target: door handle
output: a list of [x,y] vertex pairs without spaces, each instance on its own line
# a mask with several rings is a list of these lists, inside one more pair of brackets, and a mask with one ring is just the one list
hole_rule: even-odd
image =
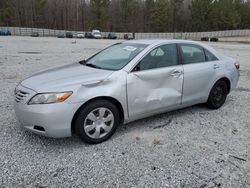
[[181,71],[176,70],[172,72],[171,75],[172,76],[179,76],[183,74],[182,71]]
[[216,69],[220,68],[220,66],[216,64],[215,65],[214,63],[213,68]]

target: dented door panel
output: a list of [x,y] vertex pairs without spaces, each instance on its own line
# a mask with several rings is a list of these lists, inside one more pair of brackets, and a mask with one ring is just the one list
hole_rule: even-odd
[[162,109],[173,106],[181,104],[182,95],[183,75],[183,68],[181,64],[177,66],[148,70],[146,71],[132,72],[128,74],[127,79],[127,91],[128,101],[129,117],[134,118],[143,114],[153,113]]

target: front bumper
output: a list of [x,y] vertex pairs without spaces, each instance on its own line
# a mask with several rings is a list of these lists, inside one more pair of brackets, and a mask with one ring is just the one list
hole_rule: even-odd
[[[23,101],[19,102],[15,101],[14,104],[14,108],[17,118],[20,123],[21,127],[29,130],[37,134],[49,137],[58,138],[71,136],[71,125],[73,117],[75,113],[80,106],[79,104],[70,104],[65,102],[61,103],[49,104],[27,105],[27,103],[34,94],[34,93],[28,97]],[[25,90],[25,91],[30,90],[22,86],[18,86],[18,89]],[[32,93],[31,89],[28,93]],[[37,129],[37,127],[41,128],[43,129]]]

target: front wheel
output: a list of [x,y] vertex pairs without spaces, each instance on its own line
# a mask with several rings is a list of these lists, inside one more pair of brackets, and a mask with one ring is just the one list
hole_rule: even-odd
[[75,128],[76,132],[80,137],[83,141],[91,144],[95,144],[100,143],[108,139],[113,135],[116,130],[116,129],[119,124],[119,113],[117,107],[112,103],[106,100],[97,100],[92,102],[91,102],[85,106],[82,107],[78,113],[76,119],[75,124]]
[[209,108],[213,109],[217,109],[221,107],[225,102],[227,97],[228,91],[228,89],[227,85],[224,81],[220,80],[221,81],[216,82],[212,89],[211,89],[207,103],[206,103]]

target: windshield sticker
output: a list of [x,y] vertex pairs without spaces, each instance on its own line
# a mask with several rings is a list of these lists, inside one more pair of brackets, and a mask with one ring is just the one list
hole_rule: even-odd
[[136,51],[134,50],[138,49],[132,46],[125,46],[123,49],[131,52]]

